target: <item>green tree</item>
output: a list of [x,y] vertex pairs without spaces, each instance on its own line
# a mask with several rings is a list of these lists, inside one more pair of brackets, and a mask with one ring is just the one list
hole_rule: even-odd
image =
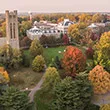
[[43,46],[41,45],[37,39],[36,39],[32,41],[30,48],[30,52],[32,56],[32,57],[36,57],[38,55],[43,55]]
[[76,78],[74,81],[71,77],[66,77],[66,78],[56,85],[54,92],[55,96],[56,97],[54,102],[52,104],[52,110],[83,110],[85,106],[86,106],[90,103],[92,95],[92,87],[89,81],[88,80],[88,75],[84,73],[80,73]]
[[3,93],[3,94],[0,98],[0,105],[2,105],[3,109],[4,110],[26,110],[28,106],[29,102],[29,100],[28,95],[24,92],[21,91],[13,87],[11,87],[7,88],[8,89],[4,92]]

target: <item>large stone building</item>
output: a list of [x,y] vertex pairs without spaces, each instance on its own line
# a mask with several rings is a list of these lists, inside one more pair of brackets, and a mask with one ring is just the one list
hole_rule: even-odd
[[0,46],[5,45],[3,44],[8,44],[12,46],[12,48],[16,48],[19,49],[19,43],[18,28],[18,19],[17,12],[15,9],[13,12],[9,12],[8,10],[5,11],[6,19],[6,37],[0,38]]

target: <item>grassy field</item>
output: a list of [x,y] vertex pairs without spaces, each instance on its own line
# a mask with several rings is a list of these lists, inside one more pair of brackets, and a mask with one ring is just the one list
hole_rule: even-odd
[[[60,47],[47,48],[44,49],[44,57],[46,61],[47,64],[51,63],[53,57],[55,60],[56,56],[60,57],[58,58],[61,59],[63,55],[64,49],[65,51],[66,46],[58,46]],[[58,52],[61,51],[61,53]]]
[[24,89],[27,88],[31,89],[31,88],[35,87],[35,86],[40,80],[43,75],[43,73],[39,73],[35,72],[30,68],[21,68],[18,70],[12,70],[10,73],[10,84],[20,89]]

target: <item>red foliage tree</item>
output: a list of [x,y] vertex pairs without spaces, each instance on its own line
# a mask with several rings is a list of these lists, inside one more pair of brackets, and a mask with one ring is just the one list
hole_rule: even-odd
[[86,63],[86,59],[82,52],[82,51],[75,47],[71,46],[67,46],[66,51],[64,54],[62,61],[62,65],[65,70],[67,74],[68,75],[74,77],[75,76],[77,72],[80,72],[84,70],[85,68]]
[[69,39],[67,35],[68,34],[64,34],[62,39],[64,44],[65,44],[65,45],[69,43]]

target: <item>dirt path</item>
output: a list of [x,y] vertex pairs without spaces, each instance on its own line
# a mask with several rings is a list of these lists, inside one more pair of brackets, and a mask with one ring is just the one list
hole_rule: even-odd
[[29,94],[30,100],[30,102],[33,102],[34,100],[34,96],[37,90],[38,91],[40,89],[42,84],[44,80],[44,78],[42,77],[38,84],[33,88]]

